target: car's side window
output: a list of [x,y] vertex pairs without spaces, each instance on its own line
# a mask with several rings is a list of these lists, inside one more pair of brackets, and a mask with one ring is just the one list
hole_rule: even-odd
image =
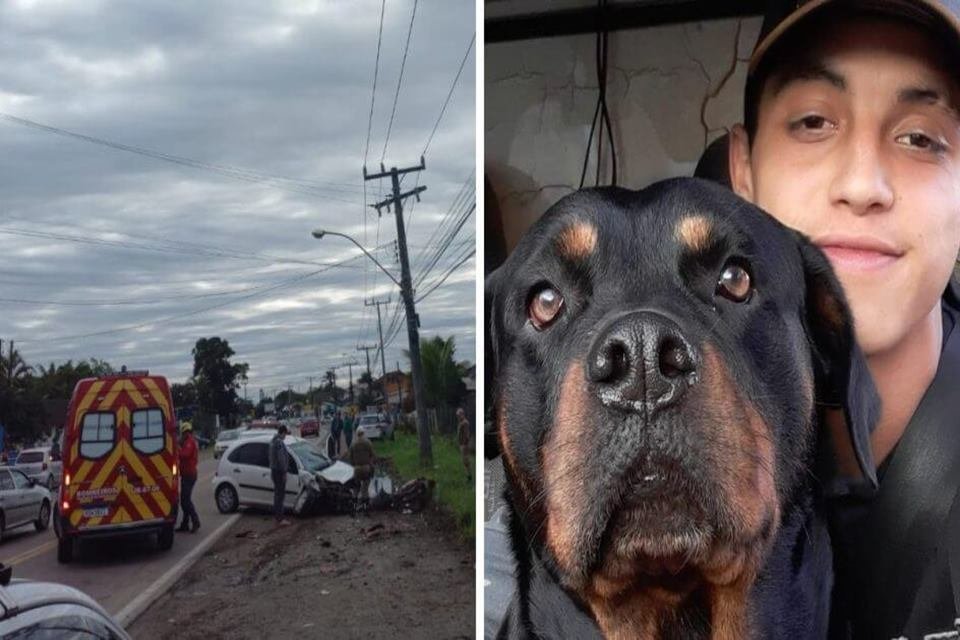
[[252,455],[249,443],[236,448],[229,454],[228,459],[230,462],[238,464],[253,464],[250,460]]
[[229,455],[228,460],[235,463],[269,468],[269,464],[268,447],[267,443],[247,443],[237,448]]
[[87,413],[83,419],[79,449],[81,457],[90,458],[99,458],[103,456],[113,448],[116,435],[114,417],[113,413],[105,412]]
[[30,487],[30,480],[26,475],[19,471],[15,470],[11,470],[11,475],[12,473],[14,483],[17,489],[24,489]]
[[157,408],[135,410],[132,415],[132,439],[134,448],[143,453],[148,455],[157,453],[163,450],[165,442],[164,431],[164,421],[162,411]]
[[7,470],[0,470],[0,490],[13,490],[15,487],[13,480]]
[[260,467],[269,468],[269,452],[267,443],[251,443],[251,447],[253,451],[253,464]]

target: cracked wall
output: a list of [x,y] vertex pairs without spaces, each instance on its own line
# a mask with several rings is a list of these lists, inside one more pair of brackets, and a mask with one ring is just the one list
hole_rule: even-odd
[[[760,29],[759,18],[692,23],[609,33],[608,42],[607,100],[618,154],[619,185],[636,189],[666,177],[691,175],[704,146],[740,120],[747,59]],[[499,200],[509,250],[528,226],[554,202],[578,186],[598,92],[595,61],[595,34],[490,44],[485,47],[485,106],[484,121],[485,169]],[[594,140],[584,186],[593,186],[596,173],[596,145]],[[604,152],[600,182],[609,183],[609,154]]]

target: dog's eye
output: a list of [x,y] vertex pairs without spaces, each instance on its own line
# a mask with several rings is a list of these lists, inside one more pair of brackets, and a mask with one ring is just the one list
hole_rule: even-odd
[[547,327],[558,317],[563,305],[563,299],[558,291],[548,286],[547,286],[535,292],[528,305],[528,316],[531,322],[536,329],[541,330]]
[[734,302],[738,303],[748,301],[751,296],[753,291],[750,274],[744,267],[736,263],[728,263],[724,268],[720,275],[716,289],[716,293]]

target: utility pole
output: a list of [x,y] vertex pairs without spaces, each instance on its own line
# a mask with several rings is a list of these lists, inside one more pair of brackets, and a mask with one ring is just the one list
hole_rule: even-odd
[[385,358],[382,327],[381,305],[391,303],[391,298],[388,296],[386,300],[379,300],[375,299],[369,300],[365,300],[365,306],[376,306],[378,319],[378,328],[380,347],[380,355],[381,359],[382,375],[386,375],[387,371],[385,365]]
[[367,373],[372,383],[372,379],[373,381],[370,365],[370,357],[369,353],[371,350],[375,350],[379,347],[376,345],[357,345],[356,350],[359,351],[364,351],[366,356]]
[[422,185],[404,193],[400,192],[400,175],[425,170],[425,160],[421,157],[419,166],[400,169],[393,167],[388,172],[381,163],[381,173],[369,175],[365,166],[363,172],[365,181],[387,177],[391,178],[393,193],[391,197],[373,205],[381,216],[384,206],[389,212],[391,204],[396,218],[398,247],[401,266],[401,296],[404,302],[417,417],[421,466],[433,466],[431,438],[425,408],[425,392],[421,360],[419,332],[419,319],[416,312],[407,248],[407,243],[403,215],[403,200],[411,196],[415,197],[419,200],[419,194],[427,189]]

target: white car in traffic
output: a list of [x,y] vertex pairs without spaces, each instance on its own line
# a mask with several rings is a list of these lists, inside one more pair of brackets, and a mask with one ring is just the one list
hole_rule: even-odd
[[13,467],[19,470],[52,492],[60,483],[62,464],[61,460],[54,460],[51,451],[51,447],[38,447],[22,450],[18,456]]

